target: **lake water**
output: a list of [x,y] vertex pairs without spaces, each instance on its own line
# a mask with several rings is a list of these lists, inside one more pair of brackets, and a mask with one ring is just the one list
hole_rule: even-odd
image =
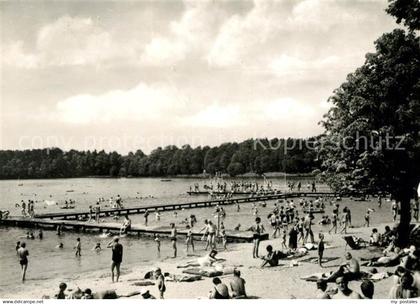
[[[125,207],[204,200],[209,199],[205,196],[190,196],[185,192],[196,182],[203,184],[203,180],[173,178],[171,182],[163,182],[159,179],[149,178],[126,179],[84,178],[78,179],[31,180],[16,180],[0,181],[0,209],[10,210],[13,215],[20,215],[20,209],[14,206],[21,201],[31,199],[37,201],[35,208],[36,213],[66,211],[59,208],[70,198],[76,201],[75,210],[87,211],[89,205],[94,205],[98,197],[103,197],[107,200],[119,194],[122,198]],[[15,250],[16,241],[25,240],[30,253],[30,262],[27,275],[28,280],[25,286],[36,285],[37,281],[54,277],[71,278],[83,272],[109,268],[111,254],[108,248],[97,254],[90,249],[99,241],[104,249],[109,239],[101,239],[99,235],[68,233],[58,237],[54,231],[44,231],[44,239],[27,240],[24,236],[27,230],[15,228],[0,227],[0,274],[0,298],[3,289],[20,285],[20,270]],[[153,240],[146,238],[127,237],[121,240],[124,247],[124,255],[123,270],[128,269],[130,265],[157,259],[156,245]],[[202,228],[204,218],[213,218],[213,208],[200,208],[196,209],[178,210],[176,216],[172,211],[162,212],[160,222],[156,220],[153,212],[149,218],[149,226],[168,228],[170,222],[175,222],[181,231],[186,226],[180,222],[191,214],[195,214],[199,222],[194,230],[197,231]],[[227,216],[224,221],[228,234],[239,222],[244,230],[253,224],[254,218],[250,204],[243,204],[239,213],[234,206],[226,206]],[[376,202],[355,202],[344,198],[341,206],[349,206],[352,211],[353,225],[363,225],[363,216],[368,207],[376,207]],[[390,202],[384,202],[383,207],[372,215],[372,224],[390,220]],[[268,229],[267,215],[272,209],[273,202],[269,202],[266,208],[259,207],[259,213]],[[82,240],[82,258],[75,258],[73,247],[78,236]],[[286,190],[286,181],[282,178],[271,178],[274,188]],[[170,244],[162,239],[161,259],[170,256]],[[143,214],[130,216],[134,224],[143,224],[144,220]],[[181,240],[178,246],[180,255],[185,255],[185,245]],[[197,243],[198,253],[203,254],[204,243]],[[45,200],[57,202],[59,206],[46,204]],[[64,249],[54,248],[60,242],[64,243]],[[105,222],[116,222],[111,218],[104,218]],[[327,214],[331,213],[331,207],[327,207]],[[262,184],[263,180],[257,181]]]

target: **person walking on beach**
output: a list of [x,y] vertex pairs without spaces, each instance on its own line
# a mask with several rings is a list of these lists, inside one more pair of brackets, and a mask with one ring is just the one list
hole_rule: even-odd
[[77,238],[77,241],[75,246],[74,249],[76,249],[75,254],[76,257],[80,257],[81,255],[81,242],[80,238]]
[[176,258],[177,256],[177,243],[176,245],[177,239],[177,231],[174,223],[172,223],[170,224],[171,228],[170,239],[172,243],[173,253],[173,258]]
[[112,250],[112,261],[111,268],[112,278],[112,282],[114,282],[114,269],[116,269],[116,282],[120,281],[119,280],[120,274],[120,266],[122,261],[123,253],[123,246],[119,243],[119,239],[120,238],[116,237],[109,244],[108,242],[107,248],[111,248]]
[[337,223],[338,219],[336,218],[338,218],[337,213],[333,212],[331,222],[331,227],[329,231],[329,235],[330,234],[332,233],[330,232],[334,230],[335,235],[337,232]]
[[255,222],[255,224],[247,230],[253,232],[253,258],[257,258],[259,257],[258,253],[259,249],[259,246],[262,234],[265,232],[265,228],[264,227],[261,223],[261,219],[260,217],[256,217]]
[[29,252],[27,248],[26,249],[26,244],[27,243],[23,242],[20,244],[20,248],[17,251],[18,257],[19,255],[21,269],[22,273],[22,282],[24,282],[25,281],[26,273],[28,265],[28,260]]

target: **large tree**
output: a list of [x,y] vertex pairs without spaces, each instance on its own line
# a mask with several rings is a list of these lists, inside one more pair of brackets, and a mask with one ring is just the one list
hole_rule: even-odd
[[[326,130],[319,142],[319,157],[322,162],[323,177],[337,191],[373,193],[383,192],[389,193],[400,203],[401,209],[399,229],[399,240],[402,246],[407,244],[410,219],[410,200],[413,196],[413,190],[420,181],[420,41],[414,30],[406,32],[400,28],[390,33],[384,34],[375,42],[376,52],[367,54],[364,65],[348,76],[346,80],[328,100],[333,104],[322,123]],[[416,24],[416,20],[411,20],[410,24]],[[390,1],[394,4],[399,1]]]

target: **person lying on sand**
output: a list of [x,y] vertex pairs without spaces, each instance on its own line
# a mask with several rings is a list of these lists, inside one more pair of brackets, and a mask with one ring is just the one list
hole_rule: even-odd
[[184,265],[178,265],[177,268],[197,267],[208,267],[212,266],[217,262],[225,261],[225,259],[220,259],[216,258],[216,256],[218,252],[215,250],[211,250],[208,254],[202,257],[198,257],[196,261],[188,262]]
[[406,254],[398,247],[396,247],[393,252],[389,253],[386,255],[378,258],[374,258],[369,261],[366,266],[377,266],[375,267],[382,266],[389,267],[393,266],[397,266],[400,262],[401,257],[402,257]]

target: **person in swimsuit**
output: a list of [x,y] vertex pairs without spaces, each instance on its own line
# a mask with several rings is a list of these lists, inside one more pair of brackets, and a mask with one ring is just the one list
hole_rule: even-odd
[[188,229],[187,233],[186,242],[187,249],[186,247],[187,254],[189,251],[189,246],[191,245],[192,250],[194,253],[194,242],[191,228],[188,224],[186,227]]
[[177,243],[176,245],[177,238],[177,231],[174,223],[172,223],[170,224],[171,228],[170,239],[172,243],[173,253],[173,258],[176,258],[177,256]]
[[362,274],[360,271],[360,265],[358,261],[354,258],[352,256],[350,252],[346,252],[345,258],[347,262],[341,265],[338,270],[331,274],[325,281],[329,282],[333,282],[342,277],[345,278],[346,282],[354,280],[357,280],[361,278]]
[[214,289],[211,292],[210,290],[209,299],[228,299],[230,298],[229,295],[228,287],[217,277],[213,278]]
[[208,248],[210,245],[208,235],[208,231],[209,227],[208,225],[208,221],[206,218],[204,221],[204,227],[198,232],[200,232],[204,231],[203,232],[202,240],[206,240],[206,245],[205,250],[208,250]]
[[261,238],[261,235],[265,232],[265,228],[264,227],[261,223],[261,219],[260,217],[256,217],[254,225],[247,230],[253,232],[253,258],[257,258],[259,257],[258,254],[259,246]]
[[213,221],[208,221],[208,243],[210,244],[210,248],[213,249],[217,248],[216,247],[216,233],[217,227],[216,225],[211,222]]
[[241,298],[247,298],[245,287],[245,280],[241,277],[241,273],[239,270],[235,269],[234,268],[232,281],[230,283],[230,287],[232,291],[232,298],[240,299]]
[[166,290],[165,280],[161,270],[160,268],[156,268],[154,272],[154,276],[157,281],[157,284],[160,296],[160,299],[164,299],[164,293]]
[[29,252],[27,248],[26,247],[26,243],[24,242],[23,241],[20,245],[20,247],[17,252],[20,260],[20,262],[22,273],[22,282],[24,282],[25,281],[26,273],[28,265],[28,260]]
[[112,263],[111,267],[112,277],[112,282],[114,282],[114,269],[116,269],[116,282],[118,282],[120,274],[120,266],[122,261],[123,253],[123,247],[120,243],[119,245],[119,240],[116,236],[107,246],[107,248],[112,248]]
[[159,258],[160,256],[160,252],[161,242],[157,234],[154,234],[154,240],[157,246],[157,252]]
[[80,238],[77,238],[77,241],[75,246],[74,249],[76,249],[75,254],[76,257],[80,257],[81,255],[81,242]]

